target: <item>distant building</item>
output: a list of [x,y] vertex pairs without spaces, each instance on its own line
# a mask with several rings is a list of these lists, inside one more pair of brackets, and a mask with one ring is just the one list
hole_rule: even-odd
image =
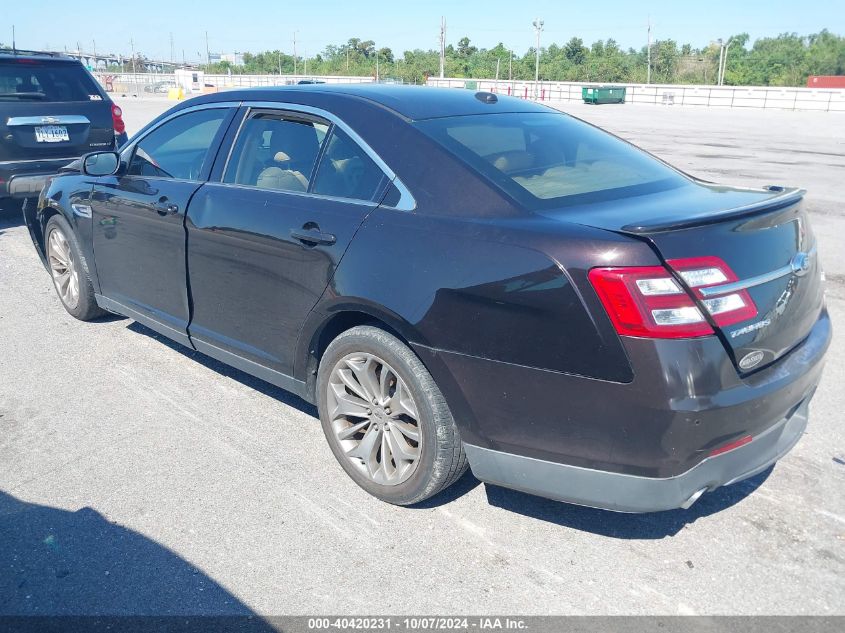
[[228,62],[234,66],[243,66],[244,62],[243,53],[237,53],[225,54],[220,55],[220,61],[224,61]]
[[244,64],[243,54],[235,52],[236,53],[209,53],[209,62],[213,64],[221,62],[227,62],[234,66],[243,66]]

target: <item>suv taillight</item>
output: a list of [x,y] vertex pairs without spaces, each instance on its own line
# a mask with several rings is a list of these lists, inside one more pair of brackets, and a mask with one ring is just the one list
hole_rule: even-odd
[[125,130],[125,124],[122,118],[122,111],[120,107],[115,104],[111,104],[111,111],[112,115],[114,132],[117,134],[122,134]]
[[[589,271],[589,278],[618,333],[629,336],[657,338],[686,338],[712,335],[713,330],[691,296],[663,266],[596,268]],[[667,262],[692,290],[718,326],[725,326],[751,318],[758,312],[746,290],[705,298],[698,289],[737,281],[736,276],[720,258],[712,257],[671,260]]]

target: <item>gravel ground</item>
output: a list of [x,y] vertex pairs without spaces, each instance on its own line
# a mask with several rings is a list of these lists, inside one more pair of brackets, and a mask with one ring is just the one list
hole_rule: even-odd
[[[16,214],[6,210],[0,222],[0,613],[247,613],[270,614],[368,613],[663,614],[845,614],[845,434],[842,421],[845,342],[836,334],[805,438],[770,473],[705,496],[689,510],[642,515],[623,515],[566,505],[482,484],[468,475],[444,495],[421,508],[403,509],[380,503],[355,486],[334,461],[311,406],[280,390],[164,340],[130,320],[116,318],[93,324],[78,323],[64,312]],[[810,191],[807,197],[829,279],[828,304],[836,324],[845,314],[845,215],[838,192],[845,166],[845,118],[838,114],[563,104],[561,108],[617,133],[696,175],[729,183],[801,185]],[[164,100],[121,100],[130,133],[171,104]]]

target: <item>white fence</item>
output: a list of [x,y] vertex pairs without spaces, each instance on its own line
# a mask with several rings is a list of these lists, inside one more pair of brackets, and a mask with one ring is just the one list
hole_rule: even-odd
[[[246,87],[292,85],[304,80],[317,80],[327,83],[372,83],[374,78],[368,77],[296,75],[272,75],[204,74],[202,80],[209,89],[228,89]],[[105,87],[112,86],[116,92],[125,91],[136,93],[151,93],[156,84],[177,83],[176,76],[172,74],[162,73],[119,73],[115,74],[101,73],[95,73],[98,79]]]
[[[681,85],[631,84],[612,84],[626,88],[626,102],[638,104],[676,105],[714,107],[758,108],[796,110],[839,111],[845,112],[845,90],[837,89]],[[478,79],[448,79],[430,78],[426,85],[433,86],[464,88],[468,86],[474,89],[542,101],[582,101],[581,89],[585,86],[595,87],[603,84],[584,82],[559,82],[501,81]]]
[[[675,85],[641,84],[613,84],[626,87],[626,102],[638,104],[678,105],[709,107],[759,108],[788,110],[845,111],[845,90],[841,89]],[[471,87],[475,89],[542,101],[582,101],[581,89],[585,86],[595,87],[603,84],[584,82],[543,82],[476,79],[430,78],[426,85],[462,88]],[[374,78],[347,76],[205,74],[203,80],[210,90],[246,87],[291,85],[303,80],[317,80],[327,83],[372,83]],[[151,92],[154,85],[161,82],[175,82],[174,74],[142,73],[122,73],[109,76],[115,89],[139,93]],[[106,84],[106,75],[100,74],[99,80]]]

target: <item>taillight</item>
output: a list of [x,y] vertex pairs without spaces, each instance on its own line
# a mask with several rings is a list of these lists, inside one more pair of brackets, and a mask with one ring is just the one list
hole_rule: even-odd
[[116,134],[122,134],[125,130],[125,124],[122,118],[122,111],[120,107],[115,104],[111,104],[111,110],[113,122],[113,127]]
[[[694,300],[665,267],[659,266],[636,267],[594,268],[589,273],[589,278],[618,333],[629,336],[658,338],[685,338],[706,336],[715,333]],[[669,264],[692,290],[718,326],[725,326],[756,316],[756,308],[746,290],[704,298],[697,289],[733,282],[737,277],[721,259],[714,257],[669,260]]]

